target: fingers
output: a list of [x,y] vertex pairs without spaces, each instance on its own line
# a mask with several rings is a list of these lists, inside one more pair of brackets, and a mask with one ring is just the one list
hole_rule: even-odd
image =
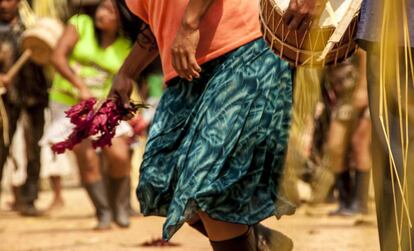
[[193,77],[198,78],[200,77],[201,68],[197,62],[195,55],[196,54],[190,54],[186,56],[188,57],[187,58],[189,63],[189,69],[190,73]]
[[113,85],[110,92],[108,96],[109,99],[118,100],[122,103],[123,107],[127,109],[131,108],[130,101],[130,96],[132,91],[132,87],[133,85],[132,80],[126,77],[122,77],[118,75],[117,75],[114,80]]
[[[109,94],[108,97],[108,99],[112,99],[115,103],[116,102],[120,101],[124,109],[125,108],[127,110],[131,110],[132,108],[130,101],[129,95],[127,91],[123,90],[118,90],[112,89]],[[128,113],[121,119],[127,121],[133,118],[133,114],[131,113]]]
[[126,92],[121,92],[123,93],[119,93],[119,96],[123,105],[124,108],[129,109],[131,108],[130,100],[129,95],[126,94]]
[[200,76],[201,68],[198,64],[195,57],[195,53],[185,52],[184,50],[174,49],[172,51],[172,63],[174,68],[177,72],[180,77],[189,80],[187,81],[192,81],[194,77],[195,78],[199,78]]
[[182,70],[181,61],[179,54],[179,53],[178,49],[172,49],[172,55],[171,53],[172,63],[173,67],[181,78],[186,78]]
[[108,97],[109,99],[118,100],[121,102],[122,106],[126,109],[130,109],[131,107],[130,100],[130,96],[127,91],[123,90],[112,90],[109,95]]
[[308,14],[302,21],[298,28],[296,29],[301,33],[305,33],[306,31],[307,30],[312,26],[313,20]]
[[129,83],[133,80],[127,79],[128,83],[125,87],[126,88],[121,88],[118,92],[117,90],[117,95],[120,99],[122,104],[123,104],[124,108],[129,109],[131,108],[130,100],[131,90],[132,92],[131,88],[127,88],[130,86],[132,87],[132,83]]
[[294,9],[288,9],[284,15],[283,17],[283,21],[286,26],[291,30],[298,30],[300,26],[302,29],[304,22],[308,19],[306,14],[303,14],[299,12]]
[[291,30],[298,30],[298,29],[302,24],[305,18],[305,16],[301,14],[296,14],[298,15],[295,15],[289,24],[288,27]]
[[290,9],[288,9],[283,16],[283,21],[285,25],[289,26],[291,21],[293,20],[294,16],[294,14],[292,10]]
[[291,0],[288,8],[283,16],[283,21],[286,26],[288,26],[289,30],[295,30],[301,32],[299,33],[303,33],[312,26],[313,18],[313,12],[315,12],[315,5],[310,6],[308,2],[299,2],[296,0]]

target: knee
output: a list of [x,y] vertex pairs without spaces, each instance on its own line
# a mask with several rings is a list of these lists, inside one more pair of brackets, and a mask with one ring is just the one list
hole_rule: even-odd
[[343,172],[346,168],[345,163],[345,159],[342,153],[334,151],[327,153],[323,156],[322,162],[322,166],[328,170],[329,172],[338,173]]
[[105,159],[107,159],[110,163],[111,164],[119,167],[120,166],[128,167],[130,164],[131,159],[131,155],[128,143],[125,141],[117,140],[116,142],[115,140],[113,146],[108,149],[104,152],[105,154]]
[[84,152],[82,154],[78,152],[76,155],[77,162],[79,169],[80,175],[83,182],[90,183],[90,182],[98,180],[100,177],[100,170],[98,157],[97,157],[95,152],[91,153]]
[[88,184],[93,183],[101,179],[101,176],[99,167],[92,165],[79,165],[80,173],[80,177],[83,184]]

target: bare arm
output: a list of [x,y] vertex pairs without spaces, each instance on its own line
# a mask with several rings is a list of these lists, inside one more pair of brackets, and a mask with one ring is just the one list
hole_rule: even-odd
[[358,66],[359,78],[360,80],[357,87],[359,89],[367,90],[367,56],[365,51],[360,48],[355,53],[358,58],[359,63]]
[[354,106],[358,108],[364,108],[369,105],[368,104],[367,73],[367,69],[366,65],[367,63],[367,59],[366,52],[361,49],[358,49],[356,53],[356,57],[357,56],[359,60],[358,71],[359,72],[358,76],[357,85],[354,94]]
[[114,79],[111,91],[108,98],[122,99],[121,100],[125,107],[129,107],[129,98],[131,94],[134,81],[137,77],[159,54],[157,49],[152,44],[156,42],[153,39],[147,40],[147,38],[153,38],[153,35],[149,29],[144,31],[142,35],[145,39],[138,38],[138,41],[134,45],[130,53],[124,62]]
[[182,25],[192,29],[198,29],[201,21],[204,16],[207,12],[215,0],[190,0],[182,20]]
[[76,29],[73,25],[68,25],[65,30],[58,43],[53,53],[52,58],[52,62],[57,72],[71,83],[75,87],[80,91],[82,99],[86,99],[90,97],[89,90],[83,82],[81,78],[75,74],[75,73],[71,68],[69,64],[69,57],[77,43],[79,39],[79,36]]
[[177,34],[172,47],[172,63],[174,68],[181,77],[191,81],[194,77],[198,78],[201,69],[196,60],[196,51],[199,43],[200,35],[199,26],[201,21],[215,0],[190,0],[183,17],[181,21],[181,26]]

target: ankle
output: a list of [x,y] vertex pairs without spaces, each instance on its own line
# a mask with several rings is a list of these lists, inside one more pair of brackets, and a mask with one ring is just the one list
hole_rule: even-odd
[[207,232],[210,240],[216,242],[226,241],[241,237],[249,234],[251,228],[247,226],[239,225],[237,227],[231,226],[227,228],[217,229],[215,230],[217,231],[210,231],[207,228]]
[[257,243],[253,227],[249,227],[249,229],[243,234],[233,238],[227,240],[217,241],[210,240],[210,243],[214,251],[227,251],[231,250],[244,251],[257,251]]

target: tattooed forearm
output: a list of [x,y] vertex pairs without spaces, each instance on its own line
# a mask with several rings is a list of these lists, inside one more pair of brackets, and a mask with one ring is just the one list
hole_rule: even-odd
[[152,51],[157,49],[157,45],[156,40],[148,25],[147,24],[143,24],[140,29],[140,31],[138,34],[136,42],[138,43],[141,48]]

